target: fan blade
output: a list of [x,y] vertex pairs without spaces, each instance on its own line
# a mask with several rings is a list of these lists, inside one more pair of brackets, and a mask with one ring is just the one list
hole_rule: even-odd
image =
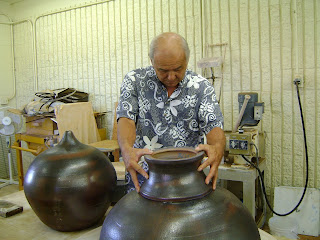
[[14,134],[14,130],[15,130],[13,125],[11,124],[9,125],[8,125],[1,129],[0,132],[1,133],[4,135],[6,135],[6,136]]
[[21,123],[21,119],[20,115],[12,114],[14,113],[10,113],[8,114],[9,116],[13,121],[14,122],[18,124],[19,124]]
[[4,112],[2,111],[0,111],[0,123],[2,123],[2,119],[4,118]]
[[22,126],[21,124],[18,124],[14,122],[13,123],[15,129],[15,133],[19,132]]

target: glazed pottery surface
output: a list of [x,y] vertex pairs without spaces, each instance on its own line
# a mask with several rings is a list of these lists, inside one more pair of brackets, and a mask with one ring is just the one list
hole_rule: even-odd
[[165,148],[157,151],[152,155],[146,155],[145,158],[149,166],[149,179],[142,185],[140,193],[143,197],[153,200],[160,201],[165,201],[176,202],[190,200],[200,198],[210,193],[212,189],[208,184],[207,186],[203,180],[205,176],[203,172],[195,171],[198,167],[204,156],[203,152],[198,153],[190,148],[176,148],[169,151]]
[[111,163],[104,153],[93,147],[81,143],[76,139],[71,131],[67,131],[58,145],[49,149],[37,156],[30,166],[25,176],[24,187],[25,194],[28,201],[34,211],[43,223],[52,228],[59,231],[74,231],[90,227],[102,219],[111,203],[111,196],[116,184],[116,173]]
[[205,153],[197,153],[193,148],[165,148],[156,151],[151,155],[146,155],[145,158],[149,165],[149,178],[142,186],[139,195],[136,191],[131,192],[125,196],[114,206],[105,219],[100,236],[100,240],[151,239],[177,239],[182,240],[187,239],[208,240],[206,239],[255,240],[260,239],[259,231],[250,213],[244,206],[239,199],[226,189],[218,188],[214,191],[211,190],[211,186],[204,184],[205,173],[196,171]]

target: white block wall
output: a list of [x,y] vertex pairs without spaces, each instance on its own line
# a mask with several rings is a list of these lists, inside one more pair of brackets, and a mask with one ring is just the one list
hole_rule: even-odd
[[[311,0],[303,1],[233,1],[205,1],[207,31],[204,43],[228,42],[225,64],[222,104],[226,121],[226,129],[231,129],[237,117],[238,111],[237,92],[252,91],[258,92],[261,101],[265,102],[265,113],[260,128],[267,133],[266,146],[266,155],[268,163],[266,183],[270,191],[275,186],[283,185],[290,186],[304,186],[305,166],[303,138],[300,116],[295,88],[292,83],[296,73],[300,73],[304,78],[304,86],[300,91],[305,120],[309,152],[309,186],[320,187],[319,169],[320,165],[319,152],[319,73],[319,42],[320,33],[319,24],[320,2]],[[298,48],[298,63],[296,53],[295,48]],[[296,12],[298,18],[296,26]]]
[[[300,116],[293,78],[297,72],[304,78],[304,87],[300,89],[302,103],[305,119],[309,151],[309,187],[320,188],[320,153],[319,149],[320,135],[319,125],[320,73],[320,3],[316,0],[184,0],[117,0],[66,11],[66,8],[84,5],[85,1],[70,1],[69,5],[59,0],[55,8],[50,1],[42,1],[41,6],[34,0],[26,0],[12,6],[10,12],[16,20],[28,18],[33,19],[36,36],[36,78],[32,70],[32,37],[28,23],[18,24],[14,29],[15,34],[17,89],[16,106],[21,107],[31,100],[34,91],[65,87],[73,87],[90,93],[90,98],[96,111],[114,111],[113,103],[118,100],[120,84],[125,73],[134,68],[148,65],[148,44],[154,36],[164,31],[175,31],[184,36],[190,44],[191,52],[189,68],[202,73],[196,66],[197,61],[206,56],[225,56],[223,71],[223,80],[216,79],[216,90],[219,96],[221,87],[221,104],[225,118],[225,130],[231,130],[238,116],[238,93],[246,91],[258,92],[260,100],[265,103],[265,113],[259,126],[261,131],[266,131],[266,156],[267,160],[266,183],[268,195],[273,195],[273,187],[282,185],[299,187],[304,185],[305,165],[303,139]],[[106,119],[106,126],[110,135],[112,128],[113,113],[108,113]],[[225,52],[223,47],[208,47],[209,44],[228,43]],[[216,69],[217,76],[221,76],[221,69]]]
[[[192,52],[189,67],[194,68],[196,62],[201,56],[201,23],[200,14],[201,6],[199,1],[181,1],[180,6],[176,1],[169,9],[170,1],[160,3],[160,1],[111,1],[103,3],[69,10],[62,10],[58,13],[53,14],[49,13],[44,16],[37,16],[34,20],[36,59],[35,83],[31,81],[32,74],[27,74],[22,70],[21,83],[18,87],[18,107],[26,103],[26,99],[19,96],[24,93],[29,94],[33,91],[24,91],[32,87],[36,91],[66,87],[72,87],[89,93],[96,111],[112,111],[107,117],[107,127],[110,135],[112,128],[114,104],[118,99],[120,85],[125,74],[132,69],[149,65],[148,52],[148,47],[152,38],[163,31],[173,31],[178,32],[188,40]],[[24,65],[32,61],[25,61],[25,57],[32,56],[24,51],[20,51],[21,55],[16,58],[17,64],[24,69]],[[26,48],[18,44],[19,40],[23,41],[25,33],[16,27],[16,47]],[[29,23],[24,23],[26,28]],[[26,49],[31,49],[29,45]]]
[[[309,156],[309,186],[319,188],[320,184],[319,171],[320,167],[319,142],[320,131],[318,126],[320,118],[319,111],[320,82],[319,78],[320,60],[320,28],[319,24],[320,2],[315,0],[283,0],[259,1],[237,0],[221,1],[213,0],[211,1],[203,1],[205,18],[204,23],[204,45],[225,42],[229,42],[226,53],[224,68],[224,77],[222,85],[222,107],[224,112],[226,129],[232,129],[238,114],[238,105],[237,98],[238,92],[254,91],[259,93],[260,101],[265,102],[265,112],[260,126],[261,130],[266,132],[266,147],[267,171],[266,177],[267,193],[272,194],[273,187],[282,185],[289,186],[304,186],[305,172],[305,155],[300,115],[295,87],[292,82],[296,73],[304,77],[304,87],[300,89],[301,98],[306,127]],[[223,48],[210,48],[204,54],[211,55],[224,55]]]

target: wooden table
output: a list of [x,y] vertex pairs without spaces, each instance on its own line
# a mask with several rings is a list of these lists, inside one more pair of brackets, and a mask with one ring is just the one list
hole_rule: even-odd
[[[22,151],[30,152],[34,155],[36,156],[48,148],[46,146],[45,144],[47,140],[48,139],[53,137],[53,135],[39,135],[23,133],[19,133],[15,135],[15,141],[11,147],[12,148],[16,150],[17,166],[18,172],[19,190],[23,190],[24,175],[23,164],[22,155]],[[20,145],[22,141],[26,142],[28,146],[28,148],[24,148]]]
[[88,145],[95,147],[101,151],[109,154],[110,161],[114,162],[118,162],[119,160],[119,146],[117,140],[103,140],[101,141],[89,144]]

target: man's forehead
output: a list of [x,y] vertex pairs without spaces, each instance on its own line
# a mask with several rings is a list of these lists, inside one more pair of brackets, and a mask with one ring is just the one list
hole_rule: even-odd
[[157,69],[160,70],[165,70],[166,71],[171,70],[175,70],[176,71],[181,69],[184,67],[182,65],[179,65],[175,66],[158,66]]

